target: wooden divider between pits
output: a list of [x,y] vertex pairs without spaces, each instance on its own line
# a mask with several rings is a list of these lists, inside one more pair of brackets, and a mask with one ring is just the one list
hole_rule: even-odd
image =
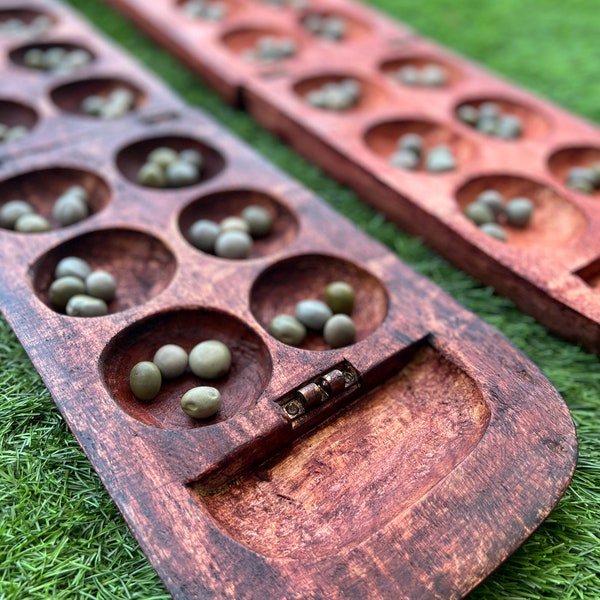
[[[388,20],[387,25],[348,43],[320,43],[302,37],[301,52],[262,71],[244,62],[238,54],[223,55],[218,42],[240,14],[233,10],[229,20],[197,26],[198,36],[192,43],[179,36],[184,27],[174,5],[147,7],[136,0],[109,0],[209,81],[230,102],[242,102],[260,123],[283,137],[301,153],[315,161],[330,174],[353,187],[367,201],[410,232],[421,236],[451,262],[498,290],[553,331],[593,352],[600,353],[600,253],[595,233],[598,227],[598,190],[588,195],[568,188],[565,184],[568,167],[593,164],[600,156],[600,142],[597,129],[556,106],[519,89],[478,66],[404,29]],[[536,208],[532,225],[524,231],[509,227],[504,245],[477,230],[461,213],[483,184],[498,185],[508,194],[532,193]],[[450,173],[429,174],[395,169],[388,164],[397,137],[408,131],[424,135],[428,144],[449,144],[456,154],[457,169]],[[503,140],[479,132],[459,120],[456,110],[465,103],[477,106],[486,101],[496,102],[503,110],[520,117],[524,129],[519,139]],[[324,83],[348,77],[360,79],[363,94],[357,106],[339,114],[309,107],[302,96]],[[393,73],[402,66],[422,67],[430,63],[445,68],[447,83],[429,87],[391,81]],[[330,4],[339,12],[363,10],[357,2],[343,1]],[[243,14],[261,16],[264,8],[249,4]],[[219,61],[207,56],[202,46],[216,51]],[[303,11],[283,10],[278,13],[297,17]],[[310,11],[330,3],[310,3]],[[400,34],[387,36],[395,26]]]
[[[0,34],[0,122],[10,126],[25,125],[30,131],[22,139],[0,143],[0,157],[19,155],[48,148],[73,138],[82,138],[105,128],[108,119],[85,114],[81,107],[83,99],[93,95],[105,98],[115,89],[125,89],[133,95],[133,103],[130,112],[117,118],[121,123],[140,118],[146,118],[181,108],[184,104],[171,90],[112,44],[62,4],[54,2],[31,2],[25,7],[11,8],[7,7],[0,10],[0,24],[15,14],[42,14],[51,19],[51,26],[36,36]],[[25,58],[29,49],[44,49],[85,50],[93,57],[90,63],[64,73],[48,71],[27,66]]]
[[[57,404],[155,568],[175,598],[232,597],[393,597],[462,596],[516,549],[556,504],[573,474],[576,452],[575,430],[565,404],[541,373],[498,334],[306,191],[263,161],[200,113],[189,110],[166,123],[135,123],[126,131],[116,124],[91,140],[22,157],[0,167],[0,189],[5,193],[27,188],[43,206],[46,193],[66,186],[61,168],[87,174],[78,182],[90,188],[98,209],[91,218],[72,226],[40,235],[0,231],[2,270],[2,307],[7,318],[49,388]],[[212,337],[226,341],[233,351],[233,371],[217,384],[224,392],[224,408],[213,420],[199,421],[184,416],[178,407],[181,393],[198,381],[189,374],[165,385],[154,403],[141,403],[132,396],[127,383],[130,367],[166,342],[180,343],[188,350],[199,340]],[[356,288],[357,343],[338,349],[326,349],[314,340],[301,349],[281,344],[265,328],[274,312],[291,311],[298,298],[319,295],[327,281],[342,277]],[[263,203],[276,216],[275,236],[247,260],[227,260],[200,252],[185,239],[190,220],[239,208],[250,199]],[[120,285],[109,316],[88,319],[68,317],[49,307],[47,290],[58,259],[78,253],[95,267],[113,271]],[[175,189],[149,189],[135,183],[133,175],[148,150],[166,143],[199,149],[207,161],[206,177],[196,185]],[[336,369],[351,375],[345,388],[305,409],[300,418],[285,410],[287,398],[300,402],[306,385],[336,374]]]

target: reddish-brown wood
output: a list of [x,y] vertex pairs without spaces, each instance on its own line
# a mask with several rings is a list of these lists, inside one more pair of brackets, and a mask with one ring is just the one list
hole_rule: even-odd
[[[206,78],[229,101],[242,103],[259,122],[276,133],[339,180],[353,187],[362,197],[408,231],[422,237],[450,261],[495,288],[556,333],[600,353],[600,296],[598,292],[600,208],[597,201],[598,191],[588,195],[571,190],[564,183],[569,167],[592,164],[600,155],[600,139],[596,128],[555,106],[525,92],[351,0],[324,0],[311,4],[310,11],[332,14],[352,14],[352,34],[340,43],[324,42],[311,35],[300,25],[307,10],[274,9],[254,0],[216,24],[185,18],[178,6],[165,0],[149,4],[140,0],[108,0]],[[507,193],[532,193],[537,213],[527,232],[508,227],[508,242],[500,243],[480,232],[463,214],[463,207],[488,183]],[[427,144],[448,143],[456,154],[457,170],[442,174],[401,171],[387,163],[400,134],[408,132],[424,134]],[[504,110],[521,117],[524,133],[518,140],[506,141],[481,134],[458,120],[456,110],[464,104],[478,105],[493,100]],[[275,15],[279,34],[296,38],[301,50],[288,60],[262,66],[244,61],[239,53],[250,44],[249,32],[257,22],[275,34]],[[322,84],[350,77],[360,80],[363,96],[355,107],[338,113],[309,107],[304,95]],[[391,80],[391,73],[406,65],[421,67],[427,63],[446,67],[449,80],[438,89],[404,85]]]
[[[1,308],[52,393],[53,398],[173,598],[460,598],[500,564],[540,524],[561,497],[574,471],[577,449],[575,431],[566,405],[542,373],[500,335],[288,177],[279,172],[206,116],[176,103],[163,110],[89,130],[83,141],[66,114],[55,118],[65,137],[6,158],[0,166],[1,202],[21,196],[47,216],[56,195],[74,183],[84,186],[91,197],[91,216],[75,225],[30,235],[0,229]],[[202,381],[189,374],[164,384],[154,402],[139,402],[127,386],[130,369],[138,360],[149,360],[160,345],[175,342],[188,349],[210,337],[226,342],[234,355],[231,372],[217,383],[224,397],[222,410],[210,420],[190,420],[179,408],[181,393]],[[291,311],[297,299],[322,297],[325,284],[340,279],[350,282],[356,290],[357,343],[331,350],[314,334],[299,349],[277,342],[266,329],[274,313]],[[69,317],[51,307],[47,294],[56,263],[73,254],[115,274],[119,287],[108,316],[88,319]],[[265,206],[275,218],[273,234],[258,242],[249,260],[226,260],[197,250],[188,242],[188,226],[198,218],[218,218],[238,212],[250,202]],[[207,166],[198,184],[177,189],[151,189],[136,184],[135,175],[147,152],[163,144],[200,150]],[[120,67],[137,81],[143,74],[122,55]],[[314,387],[336,392],[318,397]]]

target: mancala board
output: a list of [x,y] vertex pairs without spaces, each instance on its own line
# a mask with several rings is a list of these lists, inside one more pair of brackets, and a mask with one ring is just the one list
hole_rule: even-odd
[[[139,108],[122,118],[92,126],[84,116],[66,116],[86,123],[85,137],[65,125],[65,137],[6,158],[0,166],[0,190],[3,201],[24,197],[51,220],[53,200],[71,185],[82,185],[90,197],[91,216],[81,222],[34,235],[1,229],[2,310],[49,389],[57,405],[149,559],[174,598],[460,598],[512,553],[550,512],[566,489],[575,467],[577,445],[572,421],[563,400],[539,370],[500,335],[292,180],[268,164],[204,114],[175,101],[152,112]],[[159,346],[174,342],[188,350],[205,339],[219,339],[232,350],[231,372],[215,383],[223,395],[222,409],[211,419],[192,419],[181,411],[180,398],[187,389],[206,382],[188,373],[164,384],[153,402],[138,401],[129,390],[129,371],[139,360],[150,360]],[[268,334],[268,323],[277,313],[291,313],[302,298],[322,298],[324,287],[333,280],[346,280],[356,291],[356,343],[330,349],[319,334],[311,333],[301,348],[283,344]],[[78,256],[116,276],[119,288],[106,317],[69,317],[53,307],[48,295],[56,264],[65,256]],[[198,250],[188,241],[190,224],[203,217],[219,221],[250,204],[263,205],[275,219],[271,234],[257,241],[248,260],[227,260]],[[201,179],[195,184],[170,190],[139,186],[136,176],[148,153],[160,146],[197,150],[205,160]],[[122,54],[118,65],[134,82],[149,76]],[[69,27],[92,44],[97,33],[75,18]],[[54,3],[37,4],[60,22],[60,10]]]
[[[554,332],[596,353],[600,353],[600,236],[600,190],[582,193],[565,184],[571,168],[600,164],[600,138],[597,128],[560,108],[521,89],[371,9],[350,0],[309,0],[305,2],[227,1],[224,17],[218,21],[189,16],[184,9],[186,2],[127,0],[107,0],[205,78],[227,100],[244,106],[256,120],[343,183],[352,187],[365,200],[407,231],[423,237],[429,245],[454,264],[494,288]],[[504,226],[506,242],[489,237],[464,215],[464,210],[485,189],[500,191],[505,200],[525,196],[535,204],[532,220],[527,227]],[[421,162],[415,169],[396,168],[389,163],[402,135],[415,133],[423,137],[426,151],[441,144],[451,148],[456,167],[440,172],[428,172]],[[460,108],[467,104],[477,108],[491,101],[502,113],[519,117],[523,130],[517,138],[506,139],[483,133],[457,117]],[[310,92],[349,79],[359,82],[360,96],[354,105],[338,111],[310,105]],[[406,67],[418,72],[429,64],[444,70],[444,83],[431,86],[397,81],[396,73]],[[340,17],[346,24],[345,35],[336,41],[309,32],[306,20],[315,17]],[[265,38],[294,41],[295,52],[280,59],[257,60],[250,56]]]

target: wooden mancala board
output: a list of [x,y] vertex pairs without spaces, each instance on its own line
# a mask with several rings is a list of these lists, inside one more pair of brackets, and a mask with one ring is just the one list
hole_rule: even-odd
[[[577,447],[573,423],[564,402],[539,370],[500,335],[308,192],[262,159],[202,113],[186,107],[129,58],[109,46],[85,23],[54,2],[27,2],[26,20],[36,10],[52,17],[52,27],[30,44],[76,43],[94,50],[95,62],[76,71],[77,84],[59,94],[65,104],[53,105],[57,87],[76,75],[32,74],[7,57],[19,57],[22,40],[4,41],[3,84],[32,100],[37,119],[29,138],[7,146],[0,167],[0,198],[28,200],[54,226],[48,233],[26,234],[0,229],[1,309],[48,387],[56,403],[155,569],[174,598],[460,598],[507,558],[547,516],[566,489],[575,467]],[[207,338],[221,340],[232,350],[232,368],[216,385],[223,395],[222,409],[211,419],[191,419],[179,407],[183,392],[204,382],[190,373],[164,384],[153,402],[140,402],[129,391],[129,372],[137,361],[151,360],[158,346],[173,342],[188,350]],[[345,280],[356,290],[356,343],[332,350],[315,332],[300,348],[282,344],[266,331],[273,315],[291,312],[301,298],[322,298],[324,287],[333,280]],[[53,307],[48,294],[57,262],[67,256],[78,256],[116,276],[119,288],[106,317],[69,317]],[[248,260],[228,260],[197,250],[188,240],[189,226],[199,218],[219,219],[239,212],[250,203],[265,207],[275,219],[272,233],[256,242]],[[186,187],[159,190],[136,184],[136,176],[148,153],[159,146],[197,150],[205,160],[200,182]],[[122,118],[99,121],[76,112],[83,90],[98,90],[91,82],[118,77],[140,91],[143,102]],[[90,197],[91,216],[68,227],[56,227],[51,212],[54,200],[71,185],[82,185]],[[2,9],[0,22],[10,17],[11,9]]]
[[[522,90],[354,1],[346,0],[309,0],[305,2],[225,1],[227,10],[223,19],[214,21],[186,15],[183,1],[106,0],[126,14],[200,74],[230,102],[239,102],[263,125],[280,136],[407,231],[420,236],[448,260],[506,296],[553,331],[595,353],[600,353],[600,190],[581,193],[565,185],[569,168],[600,163],[600,135],[595,127],[561,109]],[[527,228],[505,227],[506,242],[489,237],[464,215],[464,209],[485,189],[498,190],[506,199],[525,195],[535,203],[534,217]],[[450,146],[457,166],[452,170],[431,173],[421,167],[411,171],[389,164],[401,135],[415,132],[424,138],[426,151],[439,144]],[[458,108],[468,104],[478,108],[485,102],[495,103],[503,113],[519,117],[523,131],[517,139],[503,139],[480,132],[457,117]],[[361,95],[355,104],[344,110],[317,109],[306,100],[310,93],[328,83],[337,83],[349,77],[359,82]],[[247,60],[265,37],[294,40],[296,52],[277,61]],[[413,68],[413,75],[428,64],[443,68],[446,82],[434,87],[401,83],[392,76],[403,68]],[[306,22],[313,17],[341,17],[346,25],[345,35],[336,42],[308,32]]]

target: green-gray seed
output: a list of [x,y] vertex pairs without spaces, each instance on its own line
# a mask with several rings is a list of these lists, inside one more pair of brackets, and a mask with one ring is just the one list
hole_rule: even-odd
[[153,358],[153,362],[159,368],[162,375],[165,379],[172,379],[181,376],[186,370],[188,363],[188,354],[181,346],[174,344],[166,344],[159,348],[156,352]]
[[228,373],[230,369],[232,361],[231,353],[229,349],[224,343],[217,340],[207,340],[196,345],[189,354],[189,366],[193,373],[199,377],[207,379],[216,379],[222,377]]
[[14,230],[23,233],[35,233],[46,232],[51,229],[50,224],[46,218],[35,213],[29,213],[21,216],[16,220]]
[[78,294],[69,299],[65,311],[67,315],[78,317],[96,317],[108,315],[108,308],[104,300],[85,294]]
[[89,216],[89,210],[86,202],[78,196],[74,194],[63,194],[55,203],[53,209],[53,218],[62,226],[68,226],[80,222]]
[[12,200],[5,203],[0,210],[0,225],[5,228],[12,229],[14,228],[17,221],[22,215],[35,213],[33,207],[27,202],[23,200]]
[[111,301],[115,296],[117,284],[113,275],[105,270],[97,270],[92,272],[86,277],[85,282],[87,294],[96,298],[99,298],[107,302]]
[[179,159],[177,159],[168,165],[165,170],[167,185],[173,187],[181,187],[191,185],[197,183],[200,178],[199,170],[197,166],[189,162]]
[[85,284],[80,278],[70,275],[68,275],[54,280],[49,289],[48,294],[51,304],[56,308],[60,310],[64,310],[69,300],[74,296],[86,293],[85,292]]
[[322,331],[323,328],[326,322],[333,314],[331,309],[323,302],[319,300],[308,299],[300,301],[296,305],[294,315],[298,320],[308,328],[317,331]]
[[235,216],[230,216],[223,219],[219,224],[220,228],[222,232],[231,231],[241,231],[249,233],[249,225],[243,218]]
[[216,388],[209,386],[198,386],[187,391],[181,399],[181,406],[183,411],[190,417],[200,419],[204,419],[212,417],[220,410],[222,403],[221,394]]
[[192,224],[189,230],[189,238],[191,243],[197,248],[205,252],[212,253],[214,252],[216,240],[222,231],[216,222],[206,219],[200,219]]
[[351,285],[343,281],[336,281],[329,284],[325,289],[325,301],[333,313],[342,313],[350,315],[354,309],[355,297],[355,292]]
[[55,278],[58,278],[70,275],[77,277],[83,281],[91,272],[91,267],[86,261],[78,257],[73,256],[69,256],[60,260],[55,267]]
[[325,342],[334,348],[345,346],[353,343],[356,339],[356,328],[354,322],[348,315],[342,314],[335,314],[325,324],[323,331],[323,335]]
[[155,163],[147,162],[140,169],[137,175],[137,182],[144,186],[161,188],[166,186],[167,180],[164,170],[160,166]]
[[516,197],[507,202],[505,209],[506,218],[508,223],[512,226],[522,228],[528,225],[532,217],[534,210],[534,204],[529,198],[521,197]]
[[478,202],[484,204],[490,208],[496,217],[504,211],[504,200],[502,194],[496,190],[492,189],[482,191],[475,199],[475,202]]
[[292,315],[281,314],[274,317],[271,321],[268,327],[268,332],[279,341],[292,346],[299,346],[304,342],[307,333],[306,328],[301,322]]
[[154,399],[158,394],[160,390],[162,382],[162,377],[159,368],[153,363],[149,361],[143,361],[138,363],[131,369],[129,381],[131,391],[137,399],[144,401],[149,401]]
[[158,165],[164,169],[179,158],[179,154],[171,148],[167,147],[158,147],[149,153],[147,157],[147,161]]
[[477,225],[481,225],[487,223],[491,223],[495,221],[495,216],[493,210],[486,204],[478,200],[469,204],[465,209],[464,213],[471,221]]
[[254,237],[262,237],[267,235],[271,232],[273,225],[273,218],[268,210],[262,206],[254,205],[247,205],[242,212],[242,217],[248,225],[250,234]]
[[223,232],[218,236],[215,242],[215,254],[220,257],[231,259],[241,259],[248,258],[251,252],[253,245],[252,237],[246,232],[236,230]]
[[480,230],[484,233],[490,237],[495,239],[499,241],[506,241],[507,239],[506,233],[502,227],[496,223],[486,223],[480,226]]

